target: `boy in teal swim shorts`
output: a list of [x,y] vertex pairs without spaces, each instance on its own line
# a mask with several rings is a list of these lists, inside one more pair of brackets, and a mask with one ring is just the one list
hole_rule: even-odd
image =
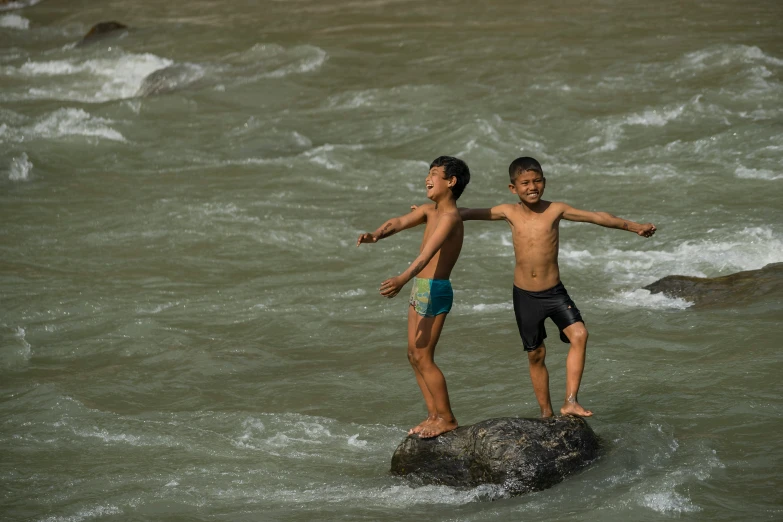
[[407,282],[414,279],[408,307],[408,358],[425,401],[428,413],[427,418],[407,432],[425,438],[434,437],[456,428],[458,424],[451,409],[445,378],[434,361],[434,351],[453,300],[453,293],[449,277],[462,249],[464,230],[456,203],[471,178],[468,166],[457,158],[442,156],[434,160],[425,179],[426,195],[434,203],[417,207],[408,214],[388,220],[372,233],[363,233],[358,237],[357,246],[363,243],[373,243],[406,229],[426,223],[419,254],[402,274],[383,281],[380,288],[380,294],[390,299],[396,296]]

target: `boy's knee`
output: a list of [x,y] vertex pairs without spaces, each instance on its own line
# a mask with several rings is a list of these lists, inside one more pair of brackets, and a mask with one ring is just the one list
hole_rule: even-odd
[[418,349],[414,346],[413,347],[409,346],[407,354],[407,357],[410,363],[415,366],[419,366],[424,360],[424,350]]
[[568,336],[569,340],[572,344],[584,344],[587,342],[589,334],[586,328],[583,323],[576,323],[573,329],[569,332]]
[[529,363],[532,365],[539,365],[544,363],[546,352],[544,345],[543,344],[535,349],[527,352]]

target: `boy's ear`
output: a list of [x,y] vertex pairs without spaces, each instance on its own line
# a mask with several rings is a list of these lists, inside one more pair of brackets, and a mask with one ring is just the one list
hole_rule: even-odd
[[[456,185],[456,176],[453,176],[449,179],[448,186],[450,188]],[[453,184],[452,182],[453,179]]]
[[515,185],[513,183],[509,183],[508,187],[511,193],[517,194]]

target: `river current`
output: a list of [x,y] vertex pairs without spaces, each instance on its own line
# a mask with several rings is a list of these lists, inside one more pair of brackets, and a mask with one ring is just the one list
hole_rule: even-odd
[[[191,2],[21,0],[0,3],[0,515],[5,520],[460,520],[781,520],[783,453],[779,339],[783,306],[779,295],[749,304],[701,307],[642,288],[669,274],[716,277],[783,261],[783,3],[763,0],[698,2],[600,1],[596,2],[325,0]],[[422,485],[389,474],[391,454],[426,412],[406,357],[406,288],[392,301],[377,295],[380,282],[403,271],[418,252],[421,227],[357,249],[356,236],[426,200],[424,184],[429,162],[443,154],[465,159],[473,176],[459,203],[474,208],[515,201],[507,186],[507,164],[520,155],[539,159],[547,176],[546,198],[658,226],[652,239],[583,223],[561,225],[560,272],[591,333],[580,399],[597,414],[588,422],[604,442],[604,455],[589,468],[546,491],[510,498],[499,485],[468,489]],[[510,303],[514,254],[506,223],[471,223],[454,273],[455,302],[435,355],[447,378],[455,414],[462,425],[502,416],[534,417],[538,412]],[[562,401],[567,350],[548,321],[548,356],[553,402]],[[129,28],[87,45],[77,44],[93,24],[114,20]]]

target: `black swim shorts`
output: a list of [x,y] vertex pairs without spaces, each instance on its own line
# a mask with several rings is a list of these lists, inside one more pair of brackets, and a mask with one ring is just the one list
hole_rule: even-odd
[[547,290],[539,292],[530,292],[513,286],[513,301],[516,320],[525,351],[531,351],[539,347],[547,336],[544,324],[545,318],[551,318],[558,328],[560,333],[560,338],[565,344],[570,342],[563,332],[565,328],[577,322],[584,322],[578,309],[571,299],[562,283],[558,283],[557,285]]

